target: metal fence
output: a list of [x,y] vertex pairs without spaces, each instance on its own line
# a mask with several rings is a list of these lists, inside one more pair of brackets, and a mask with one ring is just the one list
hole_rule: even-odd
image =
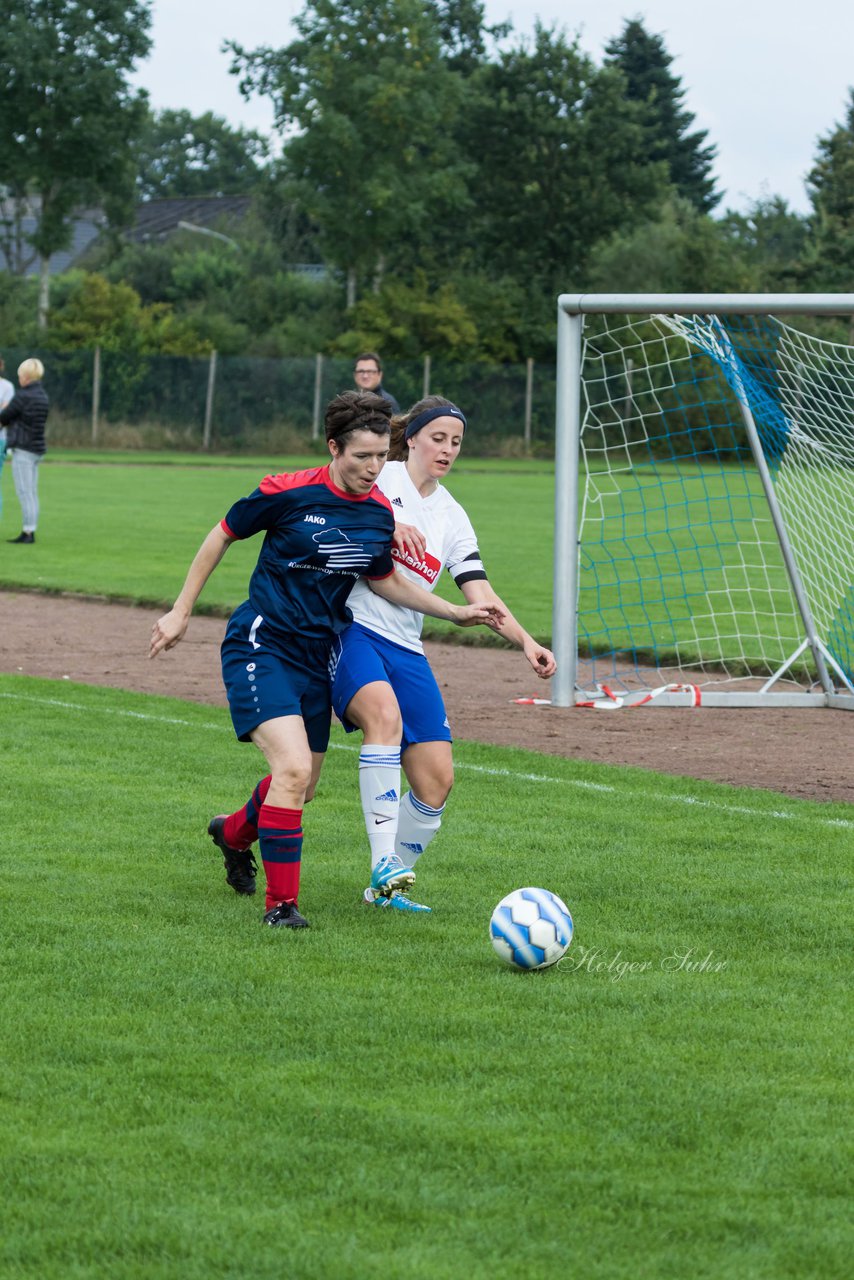
[[[56,443],[84,446],[134,445],[237,452],[276,440],[307,441],[322,435],[324,406],[339,391],[353,387],[352,360],[319,356],[295,358],[139,356],[97,349],[63,352],[2,348],[8,375],[24,357],[36,354],[45,364],[45,385],[52,402],[51,433]],[[429,392],[446,396],[463,408],[472,427],[466,442],[466,454],[550,454],[554,444],[555,367],[527,363],[495,366],[458,363],[427,357],[419,361],[386,363],[385,384],[404,409]]]

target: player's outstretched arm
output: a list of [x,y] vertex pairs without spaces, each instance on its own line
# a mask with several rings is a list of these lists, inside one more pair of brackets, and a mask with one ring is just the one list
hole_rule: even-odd
[[484,579],[476,579],[462,585],[461,590],[468,601],[472,603],[496,603],[505,611],[506,619],[501,631],[502,635],[522,650],[531,667],[540,678],[548,679],[556,672],[556,661],[553,653],[544,646],[540,645],[522,626],[503,602],[497,595],[488,581]]
[[149,658],[154,658],[159,652],[173,648],[185,634],[195,602],[209,577],[221,560],[233,540],[226,535],[221,525],[217,524],[205,538],[190,567],[184,585],[171,610],[160,618],[153,626],[150,641]]
[[368,579],[369,586],[377,594],[395,604],[466,627],[481,624],[486,625],[495,630],[502,630],[507,611],[499,601],[473,602],[463,606],[455,605],[425,590],[396,571],[384,579]]

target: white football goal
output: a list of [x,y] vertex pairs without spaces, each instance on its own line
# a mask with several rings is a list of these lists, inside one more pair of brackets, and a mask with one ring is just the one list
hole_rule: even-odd
[[559,667],[551,685],[553,705],[773,705],[854,707],[854,295],[566,295],[558,299],[555,540],[553,644]]

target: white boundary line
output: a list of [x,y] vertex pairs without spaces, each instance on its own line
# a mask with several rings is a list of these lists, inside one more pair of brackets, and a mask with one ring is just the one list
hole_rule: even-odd
[[[689,795],[669,795],[645,791],[645,799],[661,803],[670,803],[707,808],[718,812],[765,819],[814,822],[821,826],[854,830],[854,820],[807,815],[781,809],[755,809],[741,805],[732,805],[705,800]],[[24,694],[0,692],[0,699],[14,700],[89,713],[94,712],[167,725],[232,733],[230,726],[215,724],[94,705],[80,704],[57,699],[34,697]],[[621,789],[608,784],[601,784],[579,779],[556,778],[551,776],[471,764],[455,760],[456,770],[480,773],[492,777],[507,777],[522,781],[568,786],[603,793],[617,794]],[[358,748],[331,742],[330,749],[355,752]]]

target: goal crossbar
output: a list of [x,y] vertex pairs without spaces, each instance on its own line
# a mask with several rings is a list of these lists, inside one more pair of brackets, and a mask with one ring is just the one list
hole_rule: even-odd
[[[747,546],[713,551],[697,570],[704,578],[723,577],[699,604],[712,614],[722,601],[735,612],[753,609],[759,631],[766,625],[767,599],[780,597],[783,568],[798,631],[792,633],[790,620],[769,622],[773,638],[763,671],[746,652],[733,661],[731,636],[713,618],[710,650],[705,652],[696,618],[697,596],[687,592],[666,622],[676,645],[664,666],[685,666],[680,659],[694,648],[707,685],[724,683],[716,662],[765,679],[760,688],[704,691],[704,705],[854,706],[851,621],[854,610],[854,473],[854,347],[791,330],[775,317],[854,317],[854,294],[562,294],[558,300],[555,535],[553,642],[559,669],[552,683],[552,704],[565,707],[596,698],[596,689],[578,689],[581,595],[592,595],[583,567],[603,570],[602,546],[588,556],[584,541],[587,528],[621,519],[624,530],[636,521],[602,576],[616,596],[627,597],[645,618],[672,608],[662,600],[674,559],[696,560],[697,548],[714,538],[713,520],[694,530],[686,520],[674,536],[672,517],[638,510],[649,494],[661,505],[655,473],[677,472],[680,511],[742,504],[713,491],[733,480],[737,450],[716,441],[692,452],[686,443],[698,422],[705,442],[718,429],[739,440],[741,484],[765,496],[761,512],[751,492],[751,512],[733,517],[728,542]],[[636,552],[640,560],[656,537],[666,542],[667,569],[633,579],[619,577]],[[656,641],[640,643],[621,622],[610,639],[601,627],[589,652],[646,652]],[[662,676],[649,702],[658,706],[690,704],[691,698]],[[829,610],[836,642],[844,630],[842,658],[815,618],[811,595],[816,594],[826,628]],[[776,690],[807,659],[814,675],[799,687]],[[713,488],[702,497],[685,499],[685,490],[699,485],[704,469],[712,476]],[[616,612],[601,581],[596,581],[597,608],[605,615]],[[745,332],[728,333],[725,317],[756,317]],[[755,584],[763,604],[745,606],[742,601]],[[602,325],[604,338],[586,338],[586,325]],[[738,426],[725,419],[723,403],[729,398]],[[773,363],[782,354],[790,362],[779,374]],[[648,531],[657,518],[669,528]],[[817,545],[814,525],[825,542]]]
[[676,314],[681,313],[747,315],[849,315],[854,314],[854,294],[724,294],[561,294],[558,299],[558,314]]

